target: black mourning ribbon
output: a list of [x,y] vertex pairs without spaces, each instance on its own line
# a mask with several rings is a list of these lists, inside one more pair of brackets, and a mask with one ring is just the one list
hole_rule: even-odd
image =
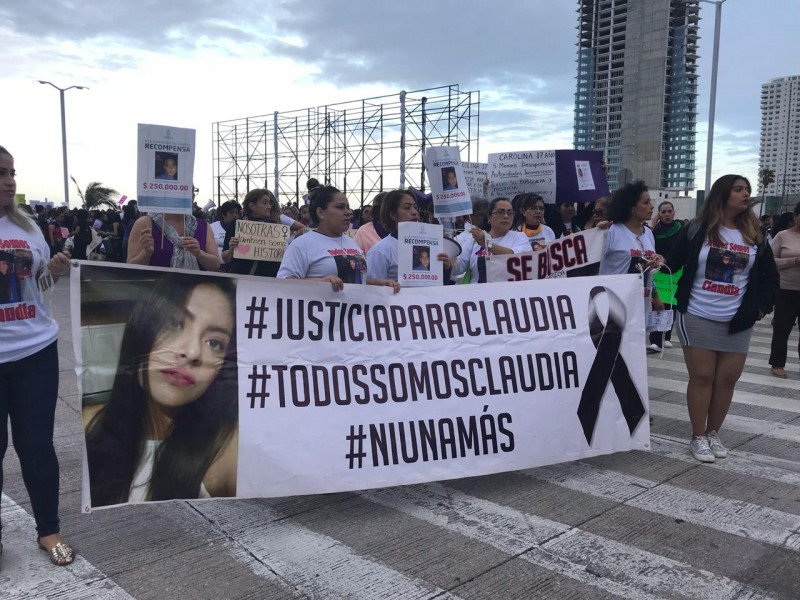
[[[587,441],[591,445],[602,400],[610,379],[618,398],[631,435],[645,414],[644,405],[623,358],[619,351],[622,339],[626,317],[625,306],[619,297],[604,286],[596,286],[590,291],[589,312],[589,323],[590,335],[597,352],[585,383],[577,413]],[[596,297],[603,293],[607,293],[609,305],[607,321],[604,325],[597,314]]]

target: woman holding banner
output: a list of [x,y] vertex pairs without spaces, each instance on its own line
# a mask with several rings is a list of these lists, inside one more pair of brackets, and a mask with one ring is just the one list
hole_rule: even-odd
[[[60,535],[59,512],[59,466],[53,443],[54,423],[59,381],[59,362],[57,346],[59,327],[42,295],[42,291],[51,275],[54,280],[70,267],[69,258],[61,252],[50,258],[50,249],[39,226],[17,207],[15,200],[16,189],[14,159],[6,149],[0,146],[0,247],[7,249],[0,260],[0,285],[4,281],[17,290],[23,282],[15,270],[18,264],[34,279],[26,285],[29,295],[22,304],[7,291],[0,303],[0,309],[16,317],[0,321],[0,461],[4,457],[8,444],[8,424],[10,420],[13,440],[36,524],[39,547],[47,552],[52,564],[63,566],[73,563],[75,552]],[[0,494],[3,486],[2,466],[0,462]]]
[[528,237],[532,250],[538,250],[556,239],[554,231],[544,223],[545,209],[544,199],[537,194],[523,194],[519,201],[519,213],[522,220],[518,229]]
[[[280,205],[272,192],[265,189],[252,190],[246,195],[242,206],[243,220],[271,223],[279,223],[290,227],[290,232],[295,232],[303,229],[303,224],[281,214]],[[273,261],[260,261],[237,258],[233,257],[233,250],[239,246],[239,239],[235,237],[237,219],[228,224],[223,244],[222,259],[224,263],[231,265],[230,272],[237,274],[245,274],[269,277],[276,277],[281,262]]]
[[345,282],[354,282],[351,264],[354,259],[360,272],[366,272],[366,263],[363,251],[346,233],[351,226],[352,212],[344,194],[332,185],[316,188],[310,200],[310,216],[316,228],[294,241],[287,249],[277,275],[278,278],[295,279],[306,279],[329,282],[334,291],[341,291]]
[[[382,226],[391,233],[372,247],[367,254],[367,282],[374,285],[387,285],[393,287],[396,293],[401,288],[397,282],[398,271],[397,256],[398,239],[397,241],[398,224],[402,222],[417,222],[419,218],[415,196],[411,192],[402,190],[395,190],[388,192],[383,201],[379,218]],[[445,253],[440,253],[437,258],[444,263],[445,272],[452,268],[450,257]],[[449,274],[445,273],[444,279],[449,280]]]
[[772,251],[760,229],[759,222],[750,207],[751,186],[747,178],[737,175],[724,175],[713,184],[697,218],[680,232],[670,254],[668,264],[673,272],[683,267],[684,273],[677,285],[678,334],[681,341],[688,372],[687,401],[692,430],[691,455],[700,462],[712,462],[728,453],[718,435],[731,403],[734,387],[743,370],[754,323],[772,311],[776,293],[778,276]]
[[489,205],[487,226],[483,229],[473,226],[469,231],[471,238],[463,246],[462,251],[453,265],[452,274],[456,277],[465,273],[460,283],[485,283],[485,271],[481,274],[479,270],[480,258],[493,255],[508,254],[514,254],[530,252],[531,247],[527,236],[522,232],[510,230],[515,216],[511,201],[506,198],[499,197],[492,200]]
[[83,409],[92,506],[106,506],[120,503],[235,495],[238,436],[237,372],[235,358],[235,282],[229,278],[196,277],[188,274],[171,273],[162,277],[134,307],[124,329],[116,375],[107,404],[85,405]]

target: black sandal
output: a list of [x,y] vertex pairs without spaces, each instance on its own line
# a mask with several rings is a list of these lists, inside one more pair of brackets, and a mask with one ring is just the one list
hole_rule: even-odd
[[39,548],[47,553],[52,563],[57,566],[66,566],[72,563],[75,557],[75,551],[70,545],[65,542],[58,542],[50,551],[41,543],[40,538],[37,538],[37,543]]

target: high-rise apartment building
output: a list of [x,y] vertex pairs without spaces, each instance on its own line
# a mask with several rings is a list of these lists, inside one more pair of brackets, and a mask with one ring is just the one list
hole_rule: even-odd
[[773,79],[762,85],[761,96],[761,123],[759,171],[766,168],[774,171],[774,182],[764,190],[759,181],[759,193],[765,193],[769,196],[784,196],[800,194],[800,75]]
[[629,168],[634,179],[643,179],[650,187],[686,191],[694,189],[697,97],[696,51],[699,16],[698,0],[578,0],[578,71],[575,101],[574,148],[603,150],[612,188],[616,188],[618,172]]

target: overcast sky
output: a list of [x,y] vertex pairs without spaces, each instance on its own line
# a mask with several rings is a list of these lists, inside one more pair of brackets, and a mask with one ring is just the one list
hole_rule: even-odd
[[[34,82],[47,79],[59,86],[82,85],[91,89],[66,92],[69,171],[82,185],[97,180],[135,198],[137,122],[196,128],[198,141],[195,174],[202,204],[212,195],[211,126],[213,122],[455,83],[463,90],[481,90],[480,161],[493,151],[565,148],[572,146],[577,1],[569,0],[507,0],[498,3],[469,0],[265,0],[259,1],[211,0],[136,1],[4,0],[0,10],[0,45],[4,61],[0,77],[0,143],[15,155],[19,192],[31,199],[63,200],[59,97],[55,89]],[[760,122],[760,85],[773,77],[800,75],[799,0],[726,0],[723,9],[713,176],[735,171],[756,179]],[[704,180],[714,6],[701,4],[700,81],[696,182],[700,188]],[[78,196],[70,189],[73,205]]]

